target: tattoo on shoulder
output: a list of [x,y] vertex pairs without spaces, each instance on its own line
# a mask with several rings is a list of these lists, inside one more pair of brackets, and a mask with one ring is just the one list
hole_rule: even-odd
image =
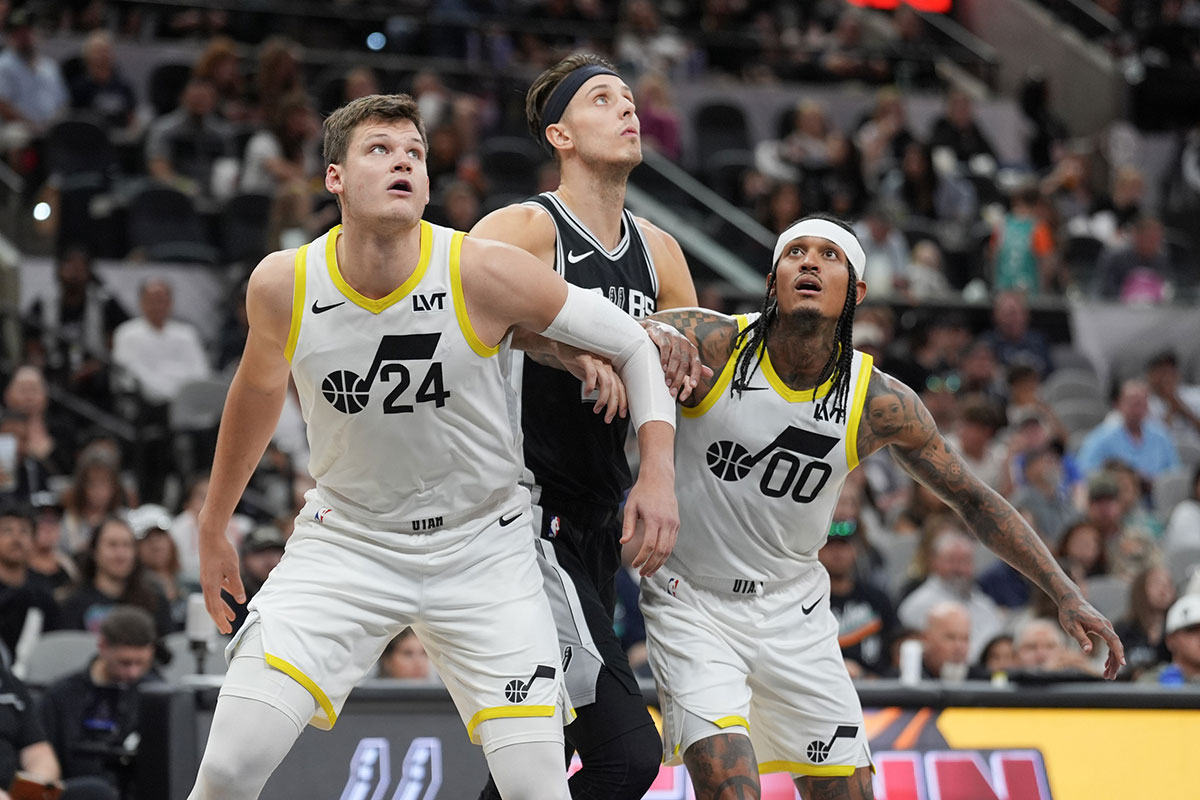
[[861,459],[889,444],[897,444],[903,447],[909,447],[921,444],[936,433],[936,426],[931,416],[912,390],[897,380],[877,370],[873,370],[868,384],[863,413],[858,432],[858,451]]

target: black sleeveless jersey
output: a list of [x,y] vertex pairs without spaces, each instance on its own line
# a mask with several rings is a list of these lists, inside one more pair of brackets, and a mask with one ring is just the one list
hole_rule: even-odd
[[[544,366],[524,356],[522,390],[522,421],[525,463],[542,495],[557,502],[578,501],[607,506],[618,504],[632,481],[624,450],[629,420],[618,418],[606,425],[603,415],[593,414],[594,402],[583,397],[581,382],[565,370]],[[525,202],[547,210],[556,228],[555,270],[569,283],[601,293],[637,320],[655,313],[659,284],[649,249],[631,212],[622,211],[622,236],[615,250],[608,252],[554,193],[546,192]]]

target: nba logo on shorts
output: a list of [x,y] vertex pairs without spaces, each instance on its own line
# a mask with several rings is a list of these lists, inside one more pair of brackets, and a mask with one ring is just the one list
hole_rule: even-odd
[[557,537],[560,529],[560,518],[557,516],[552,516],[549,523],[548,530],[548,537],[552,539]]
[[323,523],[326,515],[332,511],[331,507],[323,507],[314,512],[314,519],[319,522]]
[[670,578],[667,583],[667,589],[671,596],[676,597],[677,595],[677,590],[680,580],[681,579],[675,578]]

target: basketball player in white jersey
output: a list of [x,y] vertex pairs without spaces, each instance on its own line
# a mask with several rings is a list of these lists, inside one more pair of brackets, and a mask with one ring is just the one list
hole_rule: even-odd
[[[192,800],[255,798],[305,726],[331,727],[352,687],[368,672],[389,640],[409,625],[419,634],[475,742],[481,744],[504,798],[564,800],[569,796],[562,754],[562,682],[554,625],[535,558],[529,494],[518,485],[521,459],[507,355],[512,328],[523,327],[615,359],[646,457],[670,464],[675,410],[654,347],[640,326],[604,299],[575,288],[516,248],[430,225],[420,219],[429,197],[425,131],[412,97],[375,95],[351,102],[325,121],[326,188],[339,199],[344,223],[303,248],[271,254],[253,271],[247,296],[250,335],[223,414],[209,494],[200,516],[201,579],[208,611],[224,633],[234,613],[220,598],[222,588],[244,603],[236,554],[222,532],[277,422],[291,369],[307,424],[315,489],[309,492],[282,561],[249,606],[249,618],[229,648],[231,657]],[[673,538],[678,522],[669,467],[634,486],[627,525],[642,524],[655,536]]]
[[665,759],[687,764],[698,799],[759,797],[759,772],[790,772],[804,798],[872,798],[870,755],[859,702],[843,663],[837,640],[838,626],[829,608],[829,578],[818,559],[845,476],[865,457],[886,446],[905,469],[958,512],[979,538],[1057,601],[1063,628],[1090,653],[1089,633],[1099,634],[1110,646],[1106,674],[1111,679],[1125,659],[1111,624],[1082,597],[1037,535],[1002,497],[982,483],[945,443],[923,403],[909,388],[873,367],[871,357],[851,349],[853,314],[865,294],[863,249],[848,224],[820,215],[801,219],[778,238],[761,313],[733,318],[694,308],[656,315],[691,337],[716,376],[701,381],[682,411],[677,448],[680,539],[663,569],[641,583],[649,653],[663,705]]
[[[523,443],[528,482],[533,493],[545,585],[557,620],[567,686],[578,716],[565,732],[569,749],[579,753],[583,766],[571,779],[572,796],[578,800],[640,800],[659,773],[658,735],[613,625],[616,573],[621,567],[620,502],[632,478],[624,450],[627,425],[614,417],[624,390],[606,365],[578,358],[556,342],[521,331],[514,334],[514,345],[527,352],[520,369]],[[561,181],[557,189],[495,211],[479,222],[471,233],[519,246],[572,284],[603,294],[639,321],[656,310],[696,305],[696,293],[680,246],[670,235],[624,208],[628,175],[642,159],[640,131],[633,94],[610,63],[591,54],[576,54],[539,74],[526,94],[526,116],[532,134],[560,165]],[[696,349],[670,327],[656,324],[651,334],[659,346],[672,390],[686,398],[703,372]],[[654,565],[645,563],[653,552],[665,558],[673,542],[647,539],[632,564],[648,575]],[[585,381],[599,384],[605,395],[592,404],[580,390],[580,367],[570,360],[580,360]],[[658,463],[642,460],[639,475],[658,470]],[[479,800],[499,797],[489,783]]]

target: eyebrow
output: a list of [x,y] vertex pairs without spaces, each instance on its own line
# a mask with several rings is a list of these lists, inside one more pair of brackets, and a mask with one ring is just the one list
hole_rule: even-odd
[[[587,96],[590,96],[599,91],[613,91],[613,85],[607,81],[594,86],[588,91]],[[632,89],[626,84],[621,82],[617,90],[623,92],[629,92],[632,96]]]

